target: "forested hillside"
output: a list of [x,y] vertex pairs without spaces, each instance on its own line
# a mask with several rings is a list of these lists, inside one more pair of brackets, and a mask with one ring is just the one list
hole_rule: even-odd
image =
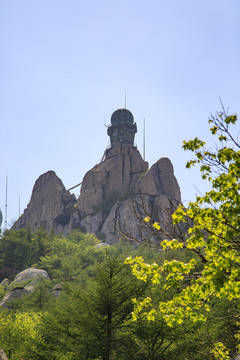
[[[212,302],[212,316],[205,322],[192,323],[186,320],[180,325],[168,327],[163,317],[159,313],[154,322],[148,321],[144,316],[140,316],[137,321],[132,321],[133,298],[140,300],[148,296],[153,297],[156,305],[160,301],[168,300],[174,293],[164,291],[165,278],[161,280],[161,286],[154,290],[150,281],[142,282],[134,277],[129,266],[123,263],[127,256],[142,256],[145,260],[159,264],[176,256],[187,263],[191,255],[185,250],[179,250],[171,255],[145,247],[133,247],[124,241],[110,247],[94,247],[100,242],[95,236],[75,231],[70,234],[68,238],[56,236],[43,230],[33,231],[23,229],[14,231],[7,231],[2,235],[0,243],[1,281],[5,278],[12,280],[17,273],[27,268],[32,267],[46,270],[51,279],[39,281],[35,286],[34,292],[8,303],[8,308],[2,308],[0,314],[0,339],[1,347],[10,359],[123,359],[213,359],[211,349],[216,341],[224,339],[234,352],[237,340],[233,337],[237,330],[234,320],[238,310],[237,305],[228,301]],[[1,298],[11,290],[11,282],[9,286],[0,285]],[[62,284],[58,298],[52,290],[56,284]]]
[[[41,229],[34,231],[27,229],[5,231],[0,238],[0,346],[10,360],[79,360],[83,359],[96,360],[146,360],[224,360],[237,359],[240,334],[239,310],[240,288],[239,232],[240,196],[240,147],[238,139],[230,129],[237,123],[237,115],[229,116],[224,109],[209,119],[210,130],[220,144],[213,149],[206,148],[206,144],[198,138],[184,143],[184,148],[194,153],[194,158],[188,162],[187,168],[199,163],[202,178],[208,181],[212,189],[205,194],[198,197],[185,208],[181,204],[173,215],[167,229],[160,226],[159,222],[149,216],[142,219],[152,235],[144,240],[131,238],[131,244],[126,236],[114,245],[102,244],[95,236],[75,230],[66,237]],[[20,281],[16,275],[30,267],[32,273],[38,269],[44,270],[45,278],[35,277]]]

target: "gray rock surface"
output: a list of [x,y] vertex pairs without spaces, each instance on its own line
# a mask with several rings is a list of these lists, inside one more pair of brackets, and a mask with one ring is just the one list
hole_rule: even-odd
[[61,283],[56,284],[53,288],[52,291],[58,291],[62,290],[63,286],[63,284]]
[[172,164],[168,158],[161,158],[151,167],[137,183],[136,186],[139,192],[144,194],[153,195],[164,195],[170,198],[179,202],[181,201],[180,189],[176,179],[174,175],[173,168]]
[[6,278],[2,280],[1,285],[5,286],[4,287],[8,286],[10,282],[9,279]]
[[161,157],[149,170],[147,162],[143,160],[137,148],[129,144],[117,142],[114,146],[106,150],[104,159],[85,174],[82,183],[80,195],[77,201],[65,188],[62,182],[52,170],[39,177],[35,184],[30,202],[23,214],[14,225],[13,229],[29,226],[33,229],[43,227],[48,230],[54,229],[55,233],[67,234],[72,230],[77,228],[84,229],[89,233],[100,234],[106,243],[112,243],[117,242],[123,229],[133,236],[145,236],[142,224],[147,213],[158,219],[163,223],[170,219],[167,209],[174,210],[181,200],[181,196],[179,186],[173,172],[173,167],[169,159]]
[[11,283],[8,289],[10,288],[11,290],[5,296],[2,300],[0,304],[0,306],[4,308],[8,308],[10,302],[16,298],[20,298],[24,295],[26,295],[31,294],[34,290],[34,285],[39,281],[45,279],[49,279],[49,277],[48,273],[44,270],[32,268],[28,268],[16,275],[14,279]]
[[174,210],[178,205],[181,200],[180,188],[174,175],[173,167],[169,159],[165,158],[161,158],[148,170],[148,164],[144,161],[136,148],[130,145],[118,143],[107,151],[105,160],[97,165],[86,174],[83,180],[80,196],[78,200],[78,206],[80,210],[81,224],[89,233],[103,233],[106,237],[106,243],[112,243],[117,241],[124,231],[133,237],[145,236],[143,220],[147,213],[152,215],[156,218],[160,219],[161,223],[169,221],[169,213],[166,209]]
[[173,212],[176,208],[179,202],[171,200],[164,195],[149,196],[148,194],[139,194],[132,198],[128,199],[122,202],[115,203],[106,219],[102,225],[101,232],[107,235],[106,241],[110,243],[115,243],[120,238],[125,236],[126,234],[129,239],[134,238],[141,240],[149,236],[149,232],[143,219],[148,215],[150,215],[152,219],[157,219],[161,225],[161,227],[166,229],[170,219],[169,211]]
[[40,176],[35,183],[30,201],[24,212],[14,224],[12,229],[21,229],[29,226],[34,230],[38,229],[42,227],[48,230],[54,229],[55,233],[63,233],[65,234],[79,226],[79,220],[75,205],[76,201],[75,195],[70,194],[65,188],[61,180],[57,176],[54,171],[48,171],[48,172]]
[[59,297],[61,293],[62,287],[63,289],[63,284],[61,283],[56,284],[53,288],[52,291],[52,292],[55,297]]
[[8,360],[8,359],[6,355],[2,349],[0,349],[0,360]]
[[105,247],[109,247],[109,244],[105,243],[98,243],[100,244],[96,244],[95,247],[97,249],[99,249]]
[[0,303],[0,306],[3,308],[7,308],[9,307],[9,303],[17,298],[21,298],[23,295],[27,295],[32,293],[34,291],[34,287],[33,286],[29,286],[21,287],[20,286],[13,289],[7,294],[4,297]]
[[29,284],[33,285],[34,284],[38,281],[44,279],[49,279],[49,275],[48,275],[47,271],[39,269],[33,268],[29,268],[24,270],[23,271],[16,275],[11,285],[12,286],[19,284],[27,283],[29,286]]
[[117,200],[119,196],[127,193],[148,167],[148,163],[143,160],[138,150],[133,146],[126,144],[117,143],[114,147],[107,150],[105,160],[100,163],[87,172],[83,179],[80,196],[78,200],[78,206],[81,214],[94,215],[98,210],[110,207]]

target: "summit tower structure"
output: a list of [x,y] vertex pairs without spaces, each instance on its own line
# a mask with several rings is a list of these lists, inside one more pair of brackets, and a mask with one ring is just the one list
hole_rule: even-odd
[[137,127],[132,114],[129,110],[128,110],[124,108],[123,109],[119,109],[114,112],[111,117],[111,124],[108,128],[107,132],[110,137],[111,141],[111,145],[112,147],[118,142],[124,143],[127,144],[134,145],[134,142],[135,134],[137,131]]
[[30,201],[22,216],[16,221],[12,228],[17,229],[28,227],[34,229],[43,228],[67,235],[72,230],[79,229],[96,234],[100,239],[109,244],[117,242],[123,234],[128,234],[129,238],[141,239],[146,238],[147,234],[143,220],[147,214],[163,228],[169,225],[169,214],[173,212],[181,201],[180,189],[174,174],[173,167],[169,159],[161,158],[149,168],[148,163],[144,160],[134,143],[137,127],[132,113],[124,107],[113,112],[107,132],[111,141],[111,146],[107,148],[101,162],[92,167],[84,176],[82,182],[77,185],[81,185],[80,194],[78,198],[66,190],[62,182],[53,171],[49,171],[38,178],[34,186]]

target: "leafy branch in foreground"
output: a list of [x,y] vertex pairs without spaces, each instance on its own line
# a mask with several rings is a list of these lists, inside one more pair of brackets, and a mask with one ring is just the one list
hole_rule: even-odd
[[[210,130],[218,145],[213,149],[207,149],[204,142],[197,138],[183,143],[183,149],[193,152],[194,158],[187,163],[186,168],[199,164],[202,178],[208,180],[212,188],[202,196],[197,196],[195,202],[190,202],[187,208],[180,205],[173,215],[173,224],[184,222],[191,224],[187,231],[186,241],[182,243],[177,239],[160,241],[163,251],[171,249],[180,249],[184,247],[189,250],[200,254],[204,260],[199,272],[199,264],[193,257],[189,262],[185,263],[176,259],[170,261],[166,260],[160,265],[155,264],[151,265],[145,264],[142,258],[127,258],[126,263],[130,264],[135,275],[144,281],[150,278],[154,284],[159,284],[164,277],[165,282],[163,286],[167,290],[174,287],[178,289],[169,301],[159,303],[158,311],[164,314],[165,320],[170,326],[176,323],[182,323],[184,319],[188,318],[193,321],[206,320],[212,299],[221,298],[228,300],[240,299],[240,181],[240,145],[238,141],[238,137],[233,135],[233,128],[237,123],[237,115],[228,115],[222,106],[222,110],[209,118]],[[137,314],[144,309],[145,313],[150,312],[150,318],[154,320],[154,313],[151,307],[151,298],[144,302],[135,301],[134,315],[137,319]],[[159,224],[152,223],[156,230]],[[149,217],[144,220],[149,221]]]

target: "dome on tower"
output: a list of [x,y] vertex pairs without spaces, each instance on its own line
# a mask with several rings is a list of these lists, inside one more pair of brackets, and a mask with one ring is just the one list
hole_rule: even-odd
[[111,124],[108,128],[107,132],[110,137],[111,141],[111,146],[113,146],[117,143],[119,142],[132,145],[133,147],[135,134],[137,131],[137,127],[135,122],[134,124],[134,118],[131,112],[124,108],[123,109],[119,109],[114,112],[111,117]]
[[125,123],[133,124],[134,122],[134,118],[131,112],[128,110],[124,108],[123,109],[119,109],[114,112],[111,117],[111,123],[112,125],[116,124]]

